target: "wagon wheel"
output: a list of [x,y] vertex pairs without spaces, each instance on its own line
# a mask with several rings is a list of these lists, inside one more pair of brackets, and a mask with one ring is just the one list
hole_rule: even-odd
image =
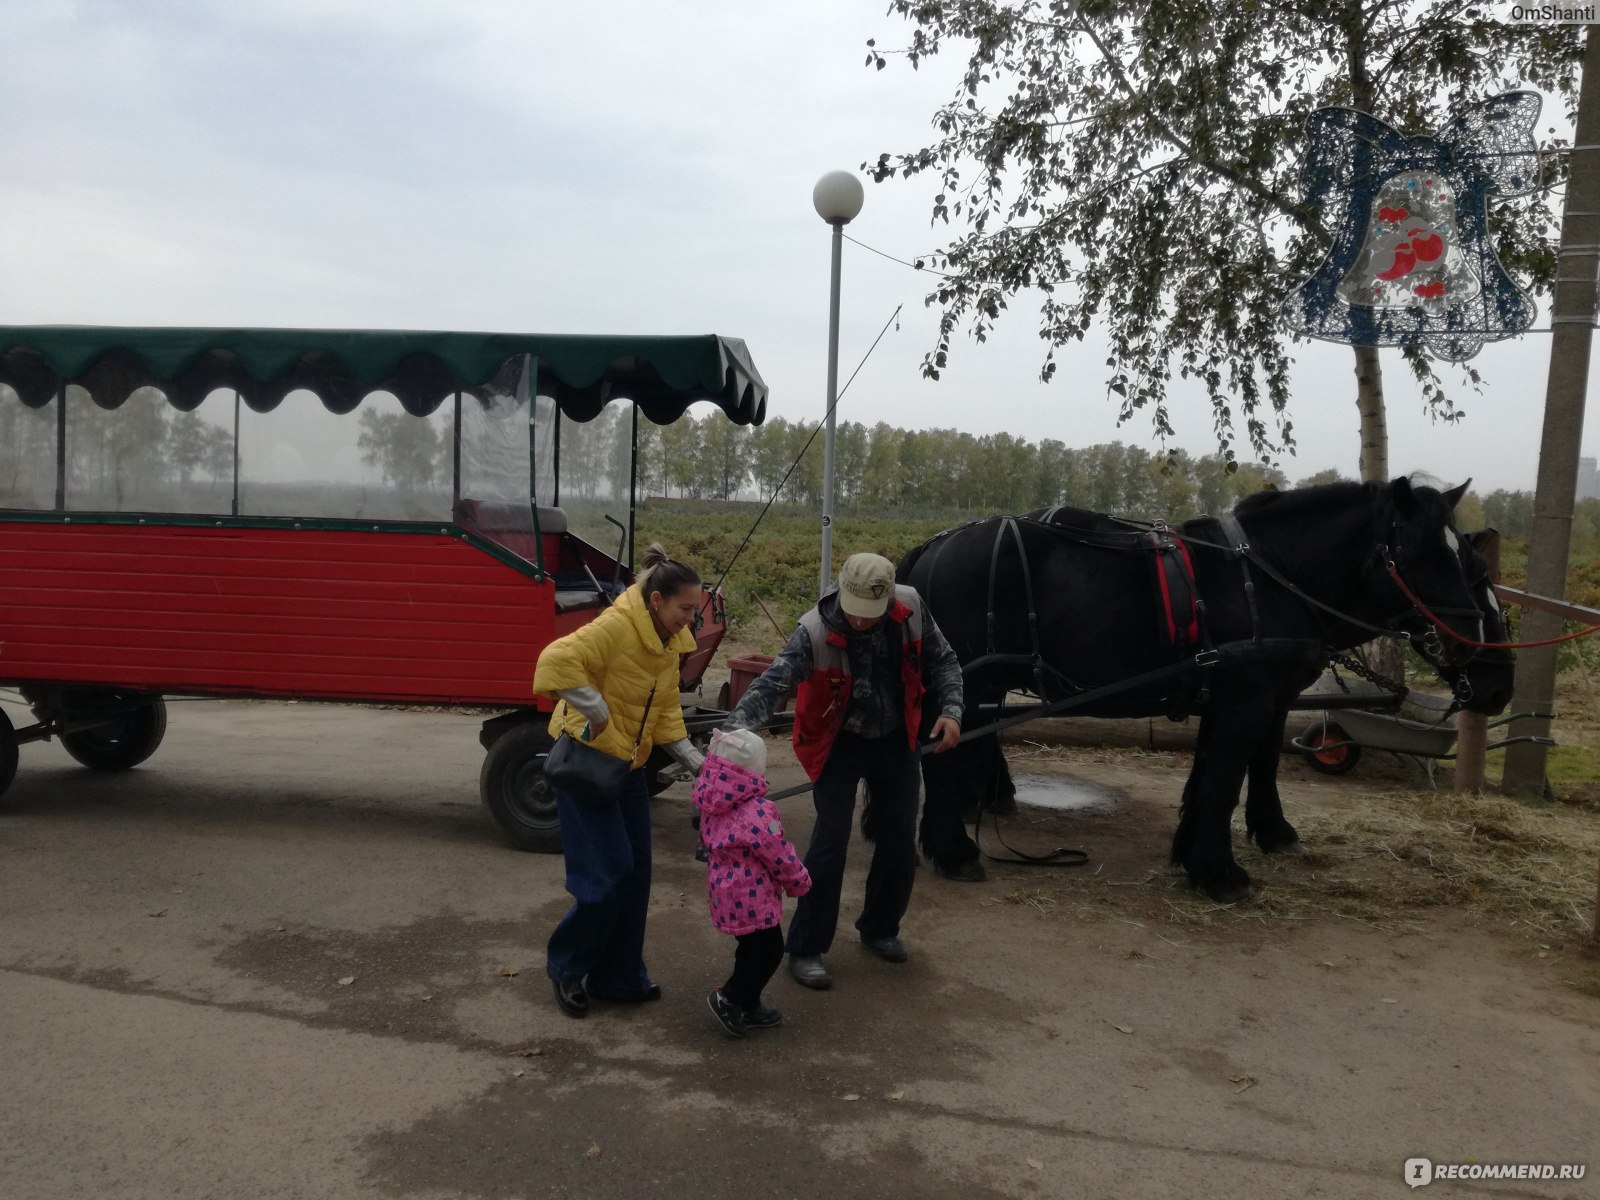
[[730,684],[725,681],[720,687],[717,694],[716,707],[720,710],[725,712],[729,710],[731,697]]
[[18,764],[18,743],[12,722],[5,712],[0,711],[0,795],[5,792],[14,778]]
[[106,692],[92,694],[93,708],[87,711],[70,711],[61,715],[68,720],[92,716],[94,709],[110,709],[113,713],[102,723],[58,735],[60,742],[69,755],[82,765],[98,771],[123,771],[138,765],[148,759],[160,745],[166,732],[167,716],[164,701],[159,698],[134,700],[122,694]]
[[1361,747],[1351,741],[1346,731],[1336,723],[1319,720],[1305,732],[1299,741],[1308,748],[1303,752],[1308,765],[1323,774],[1340,775],[1350,772],[1361,759]]
[[480,796],[492,815],[518,849],[547,853],[561,853],[562,842],[554,788],[544,773],[544,761],[553,743],[545,727],[535,720],[511,728],[495,740],[488,751],[480,775]]

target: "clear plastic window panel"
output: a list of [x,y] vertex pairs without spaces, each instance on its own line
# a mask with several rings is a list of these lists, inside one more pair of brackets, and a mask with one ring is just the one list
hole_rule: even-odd
[[25,406],[12,388],[0,386],[0,509],[51,510],[55,505],[56,471],[57,405],[55,401],[36,409]]
[[608,403],[593,421],[578,422],[562,417],[560,423],[560,495],[569,530],[582,540],[626,564],[631,560],[630,547],[623,542],[623,531],[607,517],[627,527],[629,516],[634,406],[625,400]]
[[508,359],[491,383],[461,397],[460,462],[460,497],[455,510],[457,522],[532,564],[539,564],[540,558],[533,518],[533,498],[528,494],[533,473],[530,457],[529,376],[531,361],[526,355]]
[[258,413],[244,405],[239,414],[239,516],[447,522],[451,517],[454,479],[454,404],[446,402],[427,418],[408,413],[391,393],[370,393],[354,411],[341,415],[330,412],[314,393],[297,390],[269,413]]
[[130,513],[228,514],[232,500],[232,397],[214,394],[189,414],[173,408],[159,388],[137,388],[115,409],[100,408],[81,387],[69,385],[66,390],[65,506],[68,511]]

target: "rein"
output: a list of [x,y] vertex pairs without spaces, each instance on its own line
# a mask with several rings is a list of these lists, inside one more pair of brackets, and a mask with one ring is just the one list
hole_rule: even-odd
[[1600,625],[1594,626],[1568,634],[1542,640],[1514,642],[1485,642],[1467,638],[1455,631],[1436,616],[1403,580],[1392,561],[1387,566],[1388,573],[1415,609],[1439,631],[1459,643],[1477,649],[1524,649],[1559,644],[1585,637],[1600,631]]

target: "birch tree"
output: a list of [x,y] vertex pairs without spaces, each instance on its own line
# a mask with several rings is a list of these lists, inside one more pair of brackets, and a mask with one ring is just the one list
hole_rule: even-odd
[[[1513,88],[1536,88],[1573,105],[1582,27],[1502,25],[1497,6],[1436,0],[1144,0],[893,0],[888,10],[911,23],[909,40],[894,50],[868,42],[867,64],[881,70],[896,58],[915,68],[934,55],[963,54],[967,62],[956,94],[934,114],[935,139],[909,151],[886,152],[862,166],[878,182],[927,174],[939,181],[931,217],[952,239],[922,263],[944,274],[926,297],[941,313],[938,337],[922,366],[937,379],[961,330],[981,342],[1019,294],[1038,295],[1044,380],[1054,377],[1060,353],[1098,326],[1110,341],[1104,384],[1123,421],[1143,413],[1159,439],[1171,437],[1171,382],[1196,379],[1209,400],[1218,448],[1232,470],[1240,452],[1267,463],[1293,444],[1289,383],[1290,349],[1277,317],[1284,293],[1314,270],[1330,241],[1329,214],[1304,204],[1297,176],[1308,114],[1322,106],[1355,107],[1410,135],[1435,130],[1454,108]],[[1492,209],[1491,236],[1511,275],[1535,291],[1547,291],[1554,277],[1554,213],[1547,192]],[[1375,347],[1353,347],[1363,479],[1388,475],[1382,370]],[[1448,421],[1461,415],[1430,357],[1409,348],[1400,354],[1432,412]],[[1478,387],[1478,372],[1464,365],[1459,386]]]

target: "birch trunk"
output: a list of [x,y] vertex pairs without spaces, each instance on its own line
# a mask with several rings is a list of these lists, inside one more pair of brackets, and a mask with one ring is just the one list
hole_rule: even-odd
[[[1386,482],[1389,476],[1387,431],[1380,358],[1377,346],[1354,346],[1358,412],[1360,421],[1360,479],[1365,482]],[[1379,638],[1367,646],[1367,653],[1371,666],[1388,678],[1403,683],[1406,659],[1404,644],[1396,638]]]
[[1360,422],[1360,444],[1359,473],[1361,481],[1386,482],[1389,474],[1386,419],[1379,351],[1376,346],[1354,346],[1358,410]]

